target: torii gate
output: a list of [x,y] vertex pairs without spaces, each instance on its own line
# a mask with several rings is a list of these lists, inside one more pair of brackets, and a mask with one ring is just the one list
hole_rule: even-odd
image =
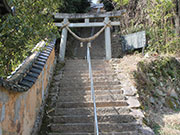
[[[116,26],[120,25],[120,22],[112,22],[111,23],[110,18],[115,17],[120,17],[124,12],[125,14],[126,10],[120,10],[120,11],[101,13],[94,13],[76,14],[58,13],[57,13],[54,15],[55,19],[63,19],[63,22],[60,23],[56,22],[55,25],[62,28],[62,32],[61,36],[60,47],[59,59],[60,61],[64,61],[66,46],[67,37],[67,33],[68,31],[72,34],[79,39],[69,28],[70,27],[104,27],[105,31],[105,44],[106,56],[106,60],[110,60],[111,58],[111,35],[110,26]],[[70,18],[71,19],[85,19],[84,23],[69,23]],[[88,20],[93,18],[104,18],[104,22],[91,22]],[[90,38],[86,38],[86,39],[93,40],[91,36]],[[82,38],[83,42],[87,41]],[[99,33],[98,33],[95,38],[97,37]]]

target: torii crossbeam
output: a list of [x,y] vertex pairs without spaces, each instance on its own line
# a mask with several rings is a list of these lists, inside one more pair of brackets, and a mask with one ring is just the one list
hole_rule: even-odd
[[[105,29],[105,40],[106,56],[106,60],[110,60],[111,58],[111,37],[110,26],[116,26],[120,25],[120,22],[117,21],[113,22],[110,21],[110,18],[116,17],[120,17],[122,14],[126,12],[126,10],[121,10],[119,11],[110,12],[102,13],[94,13],[76,14],[58,13],[57,12],[54,16],[56,20],[60,20],[61,21],[63,20],[63,22],[56,22],[55,24],[57,27],[61,27],[63,28],[62,30],[60,46],[59,60],[62,61],[64,61],[66,47],[67,35],[68,30],[67,27],[100,27],[107,26]],[[88,20],[92,18],[104,18],[104,22],[91,22]],[[73,19],[84,19],[84,23],[71,23],[68,21]]]

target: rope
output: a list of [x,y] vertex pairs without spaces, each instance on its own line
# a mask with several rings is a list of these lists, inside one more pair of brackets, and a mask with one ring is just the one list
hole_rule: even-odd
[[64,28],[69,27],[67,26],[71,23],[67,22],[65,25],[62,21],[63,26],[59,29],[62,30]]
[[86,38],[82,38],[75,34],[68,26],[70,23],[69,22],[65,24],[61,27],[61,29],[64,28],[66,28],[72,35],[73,36],[77,39],[81,41],[82,42],[89,42],[96,39],[107,27],[111,27],[111,21],[110,21],[107,23],[104,22],[106,25],[99,31],[93,36]]

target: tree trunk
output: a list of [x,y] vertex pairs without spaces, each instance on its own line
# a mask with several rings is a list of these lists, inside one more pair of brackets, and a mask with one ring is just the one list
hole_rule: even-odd
[[178,37],[180,36],[180,0],[176,0],[176,10],[175,23],[175,30]]

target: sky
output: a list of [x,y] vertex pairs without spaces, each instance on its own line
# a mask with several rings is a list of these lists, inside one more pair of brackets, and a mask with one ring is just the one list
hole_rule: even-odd
[[96,3],[98,1],[96,0],[92,0],[93,3]]

